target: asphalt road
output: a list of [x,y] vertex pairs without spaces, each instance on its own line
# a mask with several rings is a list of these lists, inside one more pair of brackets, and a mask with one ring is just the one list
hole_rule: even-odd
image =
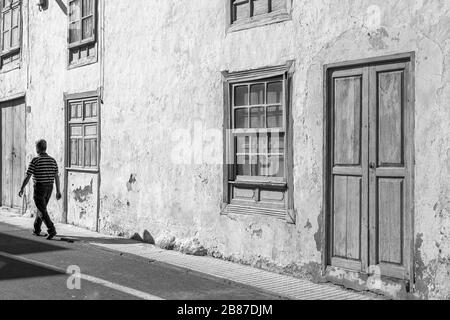
[[[154,299],[179,300],[265,300],[279,298],[258,290],[162,263],[131,255],[124,255],[118,252],[110,251],[89,244],[86,239],[77,239],[72,243],[64,241],[49,241],[44,238],[32,236],[30,231],[0,223],[0,300],[125,300]],[[81,271],[81,275],[70,273],[77,270]]]

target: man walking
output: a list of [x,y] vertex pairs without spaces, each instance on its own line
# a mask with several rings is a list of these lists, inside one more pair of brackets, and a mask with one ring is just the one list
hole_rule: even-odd
[[58,167],[56,161],[46,153],[47,149],[47,142],[44,140],[40,140],[36,142],[36,151],[38,156],[33,159],[29,165],[26,175],[19,193],[19,197],[23,196],[25,188],[31,177],[33,177],[34,183],[34,201],[38,211],[35,219],[33,235],[40,236],[42,223],[44,222],[48,230],[48,234],[47,239],[50,240],[55,237],[57,233],[53,223],[50,218],[47,210],[47,206],[53,190],[53,184],[55,181],[56,187],[56,199],[61,200],[60,185]]

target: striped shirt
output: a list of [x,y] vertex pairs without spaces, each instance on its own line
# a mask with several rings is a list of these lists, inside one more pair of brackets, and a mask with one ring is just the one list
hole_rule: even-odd
[[58,173],[58,167],[55,159],[51,157],[47,154],[43,153],[33,159],[30,163],[26,175],[32,175],[35,183],[46,184],[52,185]]

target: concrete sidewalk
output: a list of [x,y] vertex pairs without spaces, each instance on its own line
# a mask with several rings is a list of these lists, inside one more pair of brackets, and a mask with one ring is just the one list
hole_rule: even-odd
[[[109,250],[118,251],[122,253],[139,256],[150,260],[154,260],[215,277],[242,284],[284,297],[299,300],[371,300],[378,298],[372,294],[362,294],[329,284],[315,284],[311,282],[242,265],[209,257],[203,257],[186,255],[176,251],[167,251],[152,245],[121,238],[114,237],[97,233],[70,225],[57,224],[58,233],[68,239],[72,238],[81,241]],[[0,222],[31,231],[33,219],[22,217],[11,211],[0,209]]]

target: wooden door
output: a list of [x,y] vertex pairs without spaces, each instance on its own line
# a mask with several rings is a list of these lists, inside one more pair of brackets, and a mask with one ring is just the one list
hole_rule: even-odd
[[1,182],[2,206],[13,208],[20,208],[22,205],[22,199],[17,196],[25,173],[25,104],[23,99],[18,99],[1,104],[1,121],[2,127],[1,142],[2,140],[1,149],[2,156],[1,169]]
[[332,211],[331,220],[331,241],[330,246],[331,262],[333,266],[360,271],[365,271],[368,263],[367,242],[368,209],[367,205],[368,199],[368,154],[366,150],[368,143],[368,68],[357,68],[348,70],[334,72],[331,79],[332,111],[332,125],[331,136],[332,146],[331,161],[332,165],[331,172],[332,199],[331,204]]
[[370,225],[370,265],[379,267],[382,275],[398,278],[408,278],[410,274],[411,236],[411,208],[412,200],[411,191],[412,161],[412,131],[410,127],[412,110],[408,95],[410,82],[409,77],[409,63],[391,64],[370,67],[370,86],[369,95],[370,107],[369,176],[370,201],[369,205]]
[[329,194],[328,257],[330,266],[366,273],[378,273],[384,276],[405,279],[410,278],[410,269],[412,217],[412,195],[411,188],[413,155],[412,150],[412,105],[409,101],[408,91],[411,84],[409,62],[369,65],[362,67],[331,71],[329,78],[329,146],[327,158],[330,163],[328,185]]

